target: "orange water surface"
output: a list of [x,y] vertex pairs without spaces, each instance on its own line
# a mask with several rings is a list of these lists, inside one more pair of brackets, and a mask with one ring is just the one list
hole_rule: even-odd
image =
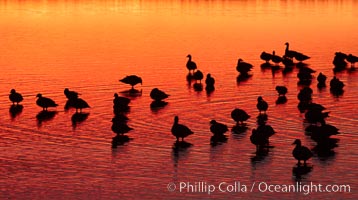
[[[332,63],[335,51],[358,55],[358,1],[350,0],[302,0],[178,1],[171,0],[127,1],[80,1],[76,0],[60,1],[1,1],[0,2],[0,149],[0,199],[234,199],[357,199],[357,177],[356,162],[358,157],[357,116],[358,77],[357,72],[347,70],[334,74],[345,83],[344,94],[338,97],[331,94],[329,88],[318,90],[315,77],[310,85],[313,90],[313,101],[324,105],[330,113],[326,122],[340,129],[338,145],[328,157],[315,155],[308,162],[313,170],[299,178],[293,172],[297,162],[292,156],[292,142],[299,137],[304,145],[312,149],[316,143],[304,133],[305,126],[304,115],[299,112],[297,94],[302,87],[297,84],[297,68],[288,74],[278,70],[262,69],[261,51],[271,52],[275,50],[277,55],[284,55],[285,42],[290,42],[290,48],[310,56],[305,63],[315,71],[314,76],[321,72],[327,75],[329,81],[334,76]],[[111,129],[113,114],[113,93],[128,96],[125,91],[131,87],[118,81],[131,73],[142,77],[143,85],[134,86],[142,93],[131,97],[128,125],[134,129],[127,134],[133,140],[115,149],[110,148],[112,139],[115,135]],[[265,157],[256,155],[254,146],[250,141],[251,130],[257,127],[256,98],[261,95],[269,104],[267,123],[273,127],[277,133],[270,138],[271,149]],[[269,184],[294,184],[298,181],[307,184],[350,184],[351,192],[327,193],[313,192],[307,195],[302,192],[262,192],[256,187],[250,192],[253,183],[265,182]],[[247,121],[248,129],[241,134],[227,133],[228,142],[216,146],[210,145],[210,119],[227,124],[230,130],[236,124],[229,115],[234,108],[243,108],[252,117]],[[185,66],[188,54],[192,55],[198,67],[204,74],[211,73],[216,81],[214,92],[197,91],[185,80],[188,72]],[[238,182],[249,187],[247,192],[207,192],[179,190],[180,182],[218,184],[224,182],[231,183]],[[70,122],[75,110],[64,110],[66,99],[63,93],[64,87],[75,91],[92,106],[84,111],[89,114],[87,119],[77,124]],[[194,134],[184,139],[193,145],[180,151],[173,149],[175,138],[170,132],[175,114],[179,116],[180,122],[193,130]],[[40,122],[35,117],[42,109],[35,104],[37,92],[53,99],[59,104],[56,115],[51,119]],[[14,117],[9,114],[11,103],[7,97],[13,87],[24,96],[23,111]],[[151,110],[149,92],[156,87],[170,94],[165,107]],[[237,82],[236,64],[239,57],[253,65],[252,77],[242,82]],[[287,103],[276,105],[277,94],[275,85],[284,85],[288,87]],[[178,186],[173,193],[167,190],[168,182]]]

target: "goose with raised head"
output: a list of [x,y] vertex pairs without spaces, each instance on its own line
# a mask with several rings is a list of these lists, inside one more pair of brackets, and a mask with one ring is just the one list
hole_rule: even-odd
[[10,101],[13,103],[14,106],[15,102],[17,106],[22,100],[23,102],[23,98],[21,94],[17,92],[16,91],[15,89],[11,89],[9,96]]
[[277,65],[284,60],[283,59],[283,58],[279,56],[278,57],[275,53],[275,51],[273,51],[271,60]]
[[250,117],[251,116],[247,114],[246,111],[243,110],[238,108],[235,108],[231,113],[231,114],[232,119],[236,122],[236,126],[237,125],[245,123],[243,122],[249,119]]
[[187,126],[180,124],[179,123],[179,117],[177,116],[175,116],[173,125],[171,129],[172,134],[176,137],[177,141],[178,142],[179,142],[179,138],[182,138],[182,141],[184,141],[184,138],[194,133],[194,132],[190,130]]
[[261,114],[262,110],[265,114],[268,108],[268,104],[260,95],[257,100],[257,104],[256,106],[259,111],[260,115]]
[[43,95],[39,93],[36,97],[38,98],[36,102],[37,105],[43,108],[44,111],[47,111],[48,107],[56,107],[59,105],[55,103],[55,101],[49,98],[41,96]]
[[131,85],[132,89],[134,89],[134,86],[140,83],[141,85],[142,83],[142,78],[136,75],[131,75],[127,76],[120,80],[119,81],[123,83]]
[[268,53],[267,53],[264,51],[263,51],[260,56],[260,59],[264,60],[266,63],[267,65],[269,62],[272,58],[272,54]]
[[195,62],[193,60],[192,62],[192,57],[189,53],[187,56],[188,60],[186,64],[186,66],[189,71],[189,74],[192,70],[194,72],[197,68],[197,66]]
[[300,139],[296,139],[292,145],[296,145],[292,152],[293,157],[298,161],[297,165],[298,165],[302,164],[299,162],[302,160],[304,161],[304,165],[306,165],[306,161],[312,157],[313,155],[311,151],[307,147],[303,146],[302,147],[301,141]]
[[285,43],[286,47],[284,56],[287,58],[290,58],[292,60],[298,52],[291,50],[289,50],[289,43],[287,42]]

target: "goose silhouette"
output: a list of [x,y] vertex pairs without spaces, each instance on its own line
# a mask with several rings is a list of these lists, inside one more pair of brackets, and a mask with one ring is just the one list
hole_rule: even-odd
[[16,90],[15,89],[11,89],[9,96],[10,101],[13,103],[14,106],[15,102],[17,106],[22,100],[23,102],[23,98],[21,94],[16,92]]
[[334,60],[333,58],[334,71],[340,71],[345,69],[347,65],[347,62],[345,61],[347,58],[348,57],[347,54],[340,52],[336,52],[335,55]]
[[157,88],[154,88],[150,93],[150,97],[155,101],[161,101],[169,97],[169,95],[162,91]]
[[56,102],[51,99],[46,97],[41,96],[43,95],[39,93],[36,97],[38,98],[36,102],[37,105],[43,108],[44,111],[47,111],[48,107],[56,107],[59,105],[55,103]]
[[197,70],[193,75],[193,76],[197,83],[198,80],[199,82],[200,84],[201,82],[201,81],[203,78],[203,73],[199,70]]
[[329,117],[329,112],[324,112],[317,110],[308,110],[305,114],[305,118],[308,123],[313,124],[319,123],[321,124],[325,124],[325,118]]
[[227,125],[220,123],[215,120],[211,120],[210,122],[211,126],[210,125],[210,130],[214,135],[221,136],[225,134],[228,130],[228,129]]
[[205,88],[208,93],[214,90],[215,90],[214,83],[215,85],[215,80],[211,75],[209,72],[206,77],[206,78],[205,82],[206,86]]
[[325,82],[327,78],[321,71],[317,77],[318,84],[325,85]]
[[265,114],[268,108],[268,103],[264,100],[263,99],[260,95],[257,100],[257,104],[256,106],[259,111],[260,115],[261,114],[262,110]]
[[116,92],[114,95],[114,97],[113,102],[114,106],[124,107],[128,107],[129,103],[130,103],[130,99],[128,98],[119,96]]
[[256,130],[259,134],[267,138],[271,137],[272,136],[276,133],[272,127],[272,126],[264,124],[263,125],[259,125]]
[[288,90],[287,87],[283,86],[276,86],[275,90],[278,92],[279,96],[285,96],[285,94],[286,94]]
[[335,75],[331,80],[330,83],[331,90],[336,91],[338,91],[343,90],[344,84],[343,82],[339,80]]
[[279,63],[283,61],[283,58],[279,56],[275,55],[275,51],[273,51],[271,60],[278,65]]
[[256,147],[256,152],[259,152],[263,147],[269,143],[269,141],[268,137],[266,137],[259,132],[255,129],[253,129],[250,138],[251,143],[255,145]]
[[82,109],[86,108],[90,108],[89,104],[84,100],[80,98],[78,98],[74,100],[73,105],[76,110],[76,112],[77,114],[79,109],[81,114],[82,113]]
[[302,102],[308,102],[312,100],[312,95],[313,91],[312,89],[308,87],[305,87],[301,89],[297,96],[298,100]]
[[79,95],[79,93],[74,91],[72,91],[67,88],[65,88],[64,91],[64,93],[67,99],[71,100],[73,99],[77,99]]
[[298,161],[297,165],[299,165],[302,163],[299,161],[303,160],[304,161],[304,165],[306,165],[306,161],[312,157],[313,155],[311,151],[307,147],[303,146],[302,147],[301,141],[300,139],[296,139],[292,145],[296,145],[292,152],[293,157]]
[[134,87],[135,85],[140,83],[141,84],[142,84],[142,80],[141,77],[134,75],[130,75],[128,76],[127,76],[120,80],[119,81],[123,83],[131,85],[132,89],[133,91],[134,89]]
[[298,52],[291,50],[289,50],[289,43],[287,42],[284,44],[286,45],[285,54],[284,56],[287,58],[293,59]]
[[285,54],[282,58],[282,62],[286,68],[291,69],[287,67],[290,67],[294,66],[294,63],[292,59],[293,58],[287,57]]
[[238,61],[236,69],[239,73],[246,74],[253,68],[253,65],[249,63],[245,62],[240,58],[239,60],[238,58]]
[[232,119],[236,122],[236,126],[237,125],[241,124],[241,126],[244,122],[245,121],[249,119],[250,117],[244,110],[237,108],[235,108],[231,113],[231,115]]
[[301,62],[306,60],[310,58],[310,57],[301,53],[297,52],[295,56],[294,56],[297,61]]
[[267,53],[264,51],[263,51],[260,56],[260,59],[264,60],[264,61],[268,64],[272,57],[272,54],[268,53]]
[[207,86],[214,86],[215,82],[215,80],[211,75],[209,72],[206,77],[206,78],[205,82]]
[[177,116],[175,116],[173,125],[171,129],[172,134],[176,137],[177,141],[178,142],[179,142],[179,138],[182,138],[182,141],[184,141],[184,138],[194,133],[194,132],[190,130],[187,126],[180,124],[179,123],[179,117]]
[[287,42],[285,43],[286,47],[285,52],[285,56],[292,59],[294,58],[301,63],[301,62],[310,58],[310,57],[299,52],[291,50],[289,50],[289,43]]
[[186,66],[189,71],[189,74],[192,70],[194,72],[197,68],[197,66],[195,62],[193,60],[192,62],[192,57],[189,53],[187,56],[188,58],[188,62],[187,60]]
[[358,57],[351,54],[349,54],[346,59],[347,61],[351,63],[351,67],[353,68],[355,63],[358,62]]

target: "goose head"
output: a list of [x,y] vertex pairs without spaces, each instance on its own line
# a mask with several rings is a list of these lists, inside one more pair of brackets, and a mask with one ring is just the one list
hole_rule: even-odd
[[299,139],[297,139],[291,144],[294,145],[296,144],[297,146],[301,146],[301,140]]
[[12,94],[16,93],[16,90],[15,89],[11,89],[10,93]]
[[177,124],[178,124],[179,118],[180,117],[176,116],[174,118],[174,123]]
[[217,123],[216,120],[212,120],[211,119],[210,124],[212,124],[212,125]]
[[36,96],[36,97],[41,98],[42,96],[42,94],[38,93]]

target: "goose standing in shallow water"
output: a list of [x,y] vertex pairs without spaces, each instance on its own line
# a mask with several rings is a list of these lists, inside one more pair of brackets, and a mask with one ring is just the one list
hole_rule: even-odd
[[231,113],[232,120],[233,119],[236,123],[236,125],[239,125],[239,123],[242,125],[244,121],[248,120],[250,117],[245,111],[241,109],[235,108]]
[[178,142],[179,142],[179,138],[182,138],[182,141],[184,141],[184,138],[194,133],[195,132],[191,131],[187,126],[177,123],[179,122],[179,120],[178,116],[175,116],[173,125],[171,129],[172,134],[176,137],[177,141]]
[[78,98],[79,94],[78,92],[72,91],[67,88],[65,88],[64,91],[64,93],[67,99],[71,100],[76,99]]
[[10,100],[13,104],[14,106],[15,102],[17,106],[22,100],[23,102],[23,98],[21,94],[16,92],[16,90],[15,89],[11,89],[9,97]]
[[189,74],[192,70],[194,72],[197,68],[197,67],[196,63],[192,61],[192,56],[189,54],[188,56],[187,54],[188,60],[186,64],[186,66],[189,71]]
[[304,161],[304,165],[306,165],[306,161],[311,158],[313,154],[312,154],[311,150],[310,150],[306,147],[301,145],[301,141],[300,139],[296,139],[292,145],[296,144],[296,147],[293,149],[292,154],[294,158],[298,160],[297,166],[298,165],[302,164],[299,162],[302,160]]
[[90,108],[90,107],[86,101],[80,98],[78,98],[74,100],[74,104],[73,105],[76,110],[76,113],[78,113],[78,108],[80,111],[80,113],[82,113],[82,109],[86,108]]
[[262,110],[265,114],[268,108],[268,103],[264,100],[263,99],[260,95],[257,100],[257,104],[256,106],[259,111],[260,115],[261,114]]
[[119,81],[124,83],[127,84],[131,85],[133,91],[135,85],[140,83],[141,84],[142,84],[142,80],[141,77],[134,75],[131,75],[127,76],[120,80]]
[[41,96],[43,95],[39,93],[36,97],[38,98],[36,102],[37,105],[43,108],[44,111],[47,111],[47,108],[50,107],[56,107],[59,105],[55,103],[56,102],[49,98],[48,98]]
[[210,122],[211,126],[210,125],[210,130],[214,135],[215,136],[223,136],[228,130],[228,129],[227,125],[220,123],[215,120],[211,120]]

